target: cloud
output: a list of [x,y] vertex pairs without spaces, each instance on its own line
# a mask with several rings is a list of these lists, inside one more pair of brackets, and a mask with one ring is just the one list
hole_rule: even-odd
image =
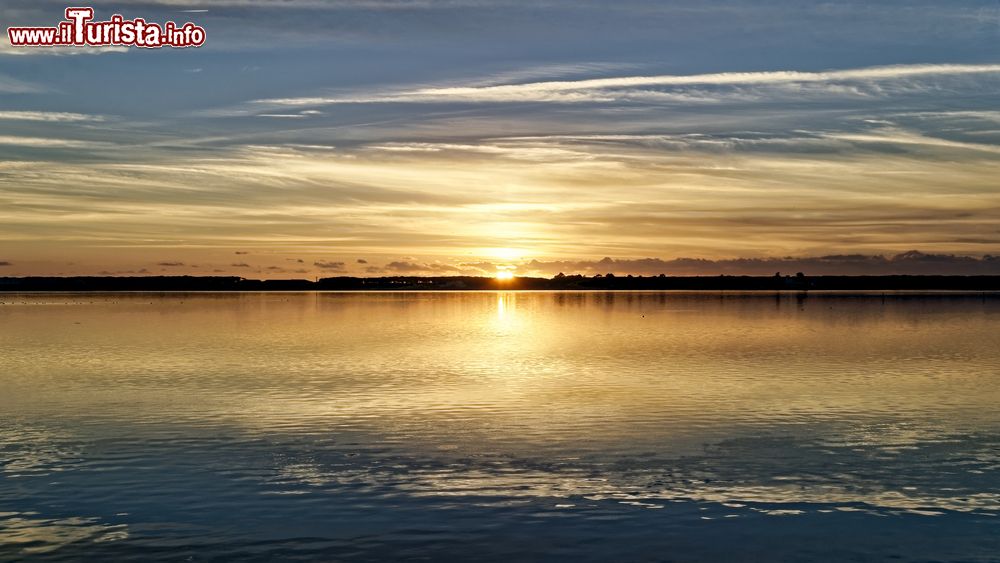
[[[67,162],[41,159],[0,161],[0,223],[20,250],[6,258],[20,262],[29,258],[40,231],[75,248],[101,247],[130,252],[133,265],[151,248],[187,249],[177,260],[208,264],[220,247],[240,254],[239,247],[269,248],[283,256],[320,255],[333,245],[355,254],[406,255],[388,271],[432,273],[451,271],[449,260],[473,264],[492,255],[484,247],[520,248],[525,256],[705,256],[825,255],[843,252],[894,253],[917,247],[932,253],[984,254],[1000,248],[995,218],[1000,209],[995,183],[998,165],[993,153],[925,142],[893,144],[905,130],[850,121],[824,131],[720,131],[711,133],[583,134],[466,139],[461,142],[424,143],[435,151],[386,153],[361,145],[330,151],[236,147],[149,155],[147,147],[124,146],[115,161]],[[881,142],[861,141],[851,135],[877,135]],[[502,189],[468,190],[476,186],[502,185]],[[462,272],[479,273],[472,266],[458,265]],[[918,130],[906,134],[935,138]]]
[[357,262],[359,264],[368,264],[368,261],[364,259],[357,259],[356,263]]
[[12,266],[13,265],[11,262],[7,261],[0,261],[0,267],[8,266]]
[[[854,83],[870,84],[919,78],[995,74],[1000,73],[1000,64],[915,64],[871,67],[817,72],[792,71],[736,72],[684,75],[625,76],[617,77],[476,86],[424,87],[377,93],[367,93],[326,96],[260,99],[251,103],[267,107],[378,103],[432,103],[455,102],[478,103],[542,102],[576,103],[583,102],[607,102],[624,99],[672,100],[678,102],[715,101],[715,95],[706,91],[674,93],[648,89],[653,88],[728,87]],[[835,93],[864,94],[859,90],[839,90]]]
[[414,274],[419,273],[430,273],[434,274],[451,273],[460,273],[461,269],[451,265],[438,263],[429,264],[406,261],[394,261],[385,265],[384,270],[390,272]]
[[186,265],[182,262],[158,262],[157,264],[158,266],[171,267],[178,267]]
[[482,262],[470,263],[464,263],[460,264],[461,268],[464,270],[476,273],[476,275],[482,274],[491,275],[500,269],[511,269],[509,264],[504,266],[487,261],[480,261]]
[[252,267],[249,264],[242,262],[238,263],[235,263],[231,264],[231,267],[242,268],[248,268]]
[[403,273],[410,273],[421,272],[425,270],[424,266],[422,265],[404,261],[395,261],[385,265],[385,270]]
[[403,260],[391,262],[383,267],[369,266],[364,269],[364,273],[384,275],[388,274],[422,276],[452,276],[459,275],[470,276],[493,275],[499,267],[491,264],[486,268],[480,268],[481,264],[464,264],[456,265],[440,262],[424,262]]
[[235,251],[234,254],[239,255],[244,255],[251,254],[247,251]]
[[830,138],[858,143],[875,143],[902,146],[919,146],[978,151],[993,153],[1000,153],[1000,145],[957,141],[933,137],[902,130],[892,127],[887,127],[873,132],[861,133],[836,133],[825,135]]
[[[0,162],[0,223],[16,252],[6,257],[21,264],[41,248],[39,233],[72,249],[103,248],[133,252],[121,267],[143,262],[141,248],[184,249],[175,259],[204,264],[241,247],[265,248],[273,256],[320,256],[336,247],[343,255],[397,256],[396,273],[477,272],[470,264],[493,256],[483,248],[516,247],[529,257],[742,256],[822,256],[837,253],[895,253],[916,247],[931,253],[983,254],[1000,248],[995,218],[1000,210],[995,137],[968,135],[975,128],[993,128],[991,111],[970,109],[956,122],[905,115],[906,108],[934,108],[932,103],[829,110],[825,107],[723,110],[594,112],[592,108],[523,108],[498,114],[487,110],[425,112],[417,117],[392,107],[392,120],[354,125],[282,129],[280,124],[238,134],[212,128],[211,136],[185,135],[183,122],[176,129],[150,125],[76,123],[10,122],[7,127],[25,149]],[[94,152],[32,150],[69,135],[118,141],[114,158]],[[956,102],[976,101],[974,87],[961,90]],[[86,141],[69,140],[62,149],[89,147]]]
[[66,139],[16,136],[0,136],[0,145],[12,145],[25,147],[46,148],[69,148],[92,149],[108,149],[117,146],[113,143],[100,141],[90,141]]
[[[0,74],[0,93],[19,94],[32,94],[44,92],[46,88],[40,85],[33,83],[17,79],[4,74]],[[0,38],[0,54],[4,54],[4,46],[9,44],[4,39]]]
[[0,111],[0,120],[17,120],[30,121],[53,122],[100,122],[105,120],[104,116],[65,112],[24,111]]
[[491,276],[501,269],[516,270],[519,275],[551,277],[559,273],[592,276],[597,274],[636,275],[706,276],[731,275],[771,276],[780,271],[785,276],[800,272],[813,276],[826,275],[1000,275],[1000,256],[988,255],[980,257],[946,254],[925,253],[914,250],[889,256],[858,254],[847,254],[806,257],[774,257],[717,259],[693,258],[645,258],[635,259],[606,257],[599,260],[533,260],[516,263],[500,263],[485,261],[454,265],[437,262],[393,261],[382,267],[370,266],[364,269],[368,275],[450,276],[454,275]]
[[316,261],[313,265],[317,267],[322,269],[329,270],[341,271],[345,270],[345,262],[323,261]]
[[129,48],[124,46],[105,46],[83,47],[61,46],[21,46],[17,47],[13,46],[6,40],[0,40],[0,56],[65,56],[88,55],[97,55],[113,53],[124,53],[128,52]]
[[800,272],[810,275],[1000,275],[1000,256],[986,255],[982,257],[963,256],[950,254],[929,254],[916,251],[910,251],[892,256],[855,254],[811,257],[755,258],[740,258],[715,260],[692,258],[661,259],[657,258],[629,259],[613,259],[609,257],[594,261],[545,261],[533,260],[520,265],[518,270],[548,276],[558,273],[589,275],[611,273],[617,274],[656,275],[661,274],[681,276],[702,275],[772,275],[778,271],[785,275]]

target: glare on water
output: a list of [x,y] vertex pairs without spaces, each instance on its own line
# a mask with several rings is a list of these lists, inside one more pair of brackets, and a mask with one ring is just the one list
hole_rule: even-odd
[[[749,550],[780,559],[821,559],[831,536],[853,537],[835,545],[841,554],[972,559],[1000,551],[1000,437],[1000,299],[983,295],[697,294],[693,293],[386,293],[33,295],[4,300],[0,316],[0,558],[97,556],[143,559],[154,549],[165,558],[247,556],[313,557],[426,555],[458,558],[469,549],[499,558],[551,552],[578,559],[644,558],[668,548],[681,560],[710,560]],[[549,539],[545,549],[527,540],[540,534]],[[592,543],[599,534],[621,539]]]

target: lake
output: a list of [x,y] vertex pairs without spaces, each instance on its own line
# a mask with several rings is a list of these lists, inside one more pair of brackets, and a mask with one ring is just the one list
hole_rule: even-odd
[[410,292],[370,293],[0,294],[0,560],[378,560],[382,559],[636,561],[1000,561],[1000,296],[989,294]]

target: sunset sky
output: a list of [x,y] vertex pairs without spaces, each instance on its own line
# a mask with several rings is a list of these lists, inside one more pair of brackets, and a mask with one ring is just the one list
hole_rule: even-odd
[[[167,0],[148,2],[91,2],[100,20],[117,13],[154,21],[196,22],[208,32],[205,47],[188,49],[18,49],[0,41],[0,275],[185,274],[281,278],[343,275],[492,274],[504,267],[526,276],[564,273],[764,273],[786,261],[809,273],[1000,273],[1000,242],[1000,2],[991,1],[703,1],[295,0]],[[1,25],[56,25],[67,4],[41,0],[5,0],[0,8]]]

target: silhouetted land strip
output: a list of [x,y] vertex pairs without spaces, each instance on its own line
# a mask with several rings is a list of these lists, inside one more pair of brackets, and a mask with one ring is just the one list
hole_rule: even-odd
[[733,290],[749,291],[805,290],[921,290],[1000,291],[1000,276],[713,276],[709,277],[633,276],[560,276],[549,279],[528,277],[500,280],[490,277],[453,276],[449,277],[332,277],[313,281],[297,279],[287,280],[259,280],[236,277],[155,276],[141,277],[0,277],[0,292],[194,291],[236,291],[395,290],[702,290],[710,291]]

